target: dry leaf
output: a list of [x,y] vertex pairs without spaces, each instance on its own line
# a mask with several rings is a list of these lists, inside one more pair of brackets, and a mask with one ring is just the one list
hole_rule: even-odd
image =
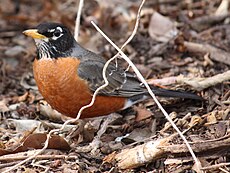
[[23,102],[28,98],[29,94],[29,92],[27,92],[21,96],[20,96],[16,99],[20,102]]
[[192,127],[198,124],[201,124],[202,122],[202,118],[200,116],[196,115],[194,116],[192,116],[190,123],[187,125],[190,127]]
[[217,111],[214,111],[208,114],[207,115],[207,123],[205,123],[206,126],[209,125],[217,123],[217,121],[216,117]]
[[4,113],[9,111],[9,109],[6,105],[6,101],[5,100],[1,100],[0,103],[0,113]]
[[169,158],[165,160],[164,163],[166,165],[173,165],[177,164],[178,165],[187,163],[192,161],[192,160],[188,158],[189,159],[182,158],[184,159],[179,159],[175,158],[171,159]]
[[103,162],[109,162],[110,163],[115,159],[116,153],[115,151],[110,154],[106,156],[105,157],[103,160]]
[[10,127],[11,127],[16,129],[16,132],[22,132],[29,131],[34,128],[36,128],[36,132],[44,132],[45,130],[43,126],[42,125],[41,121],[33,120],[21,120],[11,119],[7,119],[7,121]]
[[141,129],[142,128],[137,128],[135,129],[126,137],[122,139],[122,142],[129,143],[135,142],[137,141],[141,141],[147,138],[152,136],[152,134],[149,128],[145,128]]
[[[44,145],[44,143],[47,138],[47,134],[43,133],[36,133],[28,136],[26,140],[24,141],[23,146],[29,148],[39,149],[43,147]],[[58,135],[51,135],[51,138],[49,140],[48,148],[52,149],[69,150],[70,148],[69,144],[66,142],[64,138]]]
[[[39,149],[43,148],[47,137],[47,134],[41,133],[34,133],[36,134],[31,134],[25,139],[23,143],[15,143],[13,147],[12,145],[10,150],[9,148],[4,149],[0,149],[0,157],[1,155],[10,154],[26,151],[30,149]],[[66,142],[64,138],[58,135],[52,135],[50,139],[49,138],[49,143],[47,148],[50,149],[69,150],[70,148],[69,144]]]
[[59,121],[62,120],[62,114],[55,110],[51,108],[51,106],[45,101],[40,101],[39,106],[38,104],[38,109],[39,109],[41,114],[51,120]]
[[137,115],[135,120],[137,121],[137,122],[148,118],[152,116],[153,114],[153,113],[145,108],[143,108],[135,106],[134,109],[136,112],[137,110]]
[[177,35],[178,31],[176,28],[175,24],[168,18],[164,16],[157,12],[154,12],[151,18],[148,30],[149,34],[152,38],[153,39],[157,41],[163,42],[167,42],[171,39]]

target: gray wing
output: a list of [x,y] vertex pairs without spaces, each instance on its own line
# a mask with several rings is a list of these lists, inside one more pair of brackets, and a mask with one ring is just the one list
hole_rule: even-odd
[[[105,95],[122,97],[126,97],[131,99],[135,102],[139,100],[144,98],[148,93],[146,89],[141,85],[139,81],[132,73],[126,72],[121,68],[117,68],[114,64],[110,64],[107,69],[106,74],[107,78],[110,84],[99,92],[100,95]],[[71,50],[70,55],[74,57],[79,58],[81,61],[77,72],[80,77],[88,82],[91,91],[93,92],[99,87],[104,84],[102,73],[105,62],[103,58],[96,54],[83,48],[75,42],[74,49]],[[164,89],[153,86],[151,88],[155,95],[159,96],[170,97],[175,97],[195,99],[202,100],[202,98],[192,93],[188,93],[180,91],[176,91]]]
[[[104,95],[114,96],[125,97],[130,97],[138,95],[146,92],[145,88],[141,86],[139,81],[135,76],[128,72],[126,72],[122,69],[121,68],[117,68],[114,64],[110,64],[107,69],[106,74],[106,76],[109,82],[109,85],[100,91],[99,94]],[[106,62],[102,57],[90,51],[85,49],[75,42],[74,45],[75,43],[74,49],[72,49],[70,55],[73,57],[79,58],[81,62],[79,65],[77,73],[78,73],[79,77],[80,77],[88,82],[91,91],[93,92],[99,87],[105,83],[102,74],[103,69],[104,65]]]
[[[106,72],[106,76],[108,80],[109,84],[108,86],[101,90],[100,90],[99,94],[104,95],[114,96],[125,97],[130,97],[141,94],[146,93],[146,89],[141,86],[139,81],[135,76],[128,72],[120,68],[117,68],[114,64],[110,64],[107,68]],[[105,62],[104,60],[98,59],[94,59],[93,61],[88,59],[89,60],[81,60],[81,62],[78,69],[78,74],[82,79],[87,80],[88,84],[89,84],[90,90],[94,92],[96,89],[105,83],[103,79],[102,73]]]

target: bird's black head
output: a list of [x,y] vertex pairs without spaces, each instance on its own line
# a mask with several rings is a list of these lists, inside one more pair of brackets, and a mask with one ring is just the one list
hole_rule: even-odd
[[40,59],[45,58],[51,58],[66,57],[70,55],[73,46],[75,41],[73,36],[69,30],[68,28],[61,24],[57,23],[42,23],[35,28],[37,29],[30,29],[23,32],[26,35],[32,37],[35,41],[37,47],[38,57]]

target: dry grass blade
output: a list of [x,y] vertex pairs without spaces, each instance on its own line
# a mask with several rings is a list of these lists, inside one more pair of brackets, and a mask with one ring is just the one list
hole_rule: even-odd
[[84,4],[84,0],[80,0],[79,3],[77,14],[76,21],[75,22],[75,26],[74,37],[77,42],[78,40],[78,39],[80,28],[80,21],[82,9]]

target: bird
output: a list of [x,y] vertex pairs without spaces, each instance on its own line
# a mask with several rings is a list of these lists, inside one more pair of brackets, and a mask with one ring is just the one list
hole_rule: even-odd
[[[33,66],[33,73],[39,91],[46,101],[50,104],[52,108],[69,117],[75,118],[82,107],[90,103],[94,92],[97,88],[105,83],[103,79],[102,71],[106,61],[102,56],[84,48],[74,39],[74,37],[68,28],[63,24],[51,22],[40,23],[35,29],[28,29],[23,32],[25,35],[33,38],[35,42],[37,50],[37,55],[34,59]],[[134,73],[128,71],[118,66],[114,63],[110,63],[105,73],[109,83],[106,87],[100,90],[93,105],[82,112],[80,119],[108,115],[111,113],[126,109],[137,103],[150,98],[150,96],[147,90]],[[202,100],[202,97],[195,94],[183,91],[171,90],[160,88],[155,86],[151,86],[151,89],[156,96],[185,98],[189,99]]]

